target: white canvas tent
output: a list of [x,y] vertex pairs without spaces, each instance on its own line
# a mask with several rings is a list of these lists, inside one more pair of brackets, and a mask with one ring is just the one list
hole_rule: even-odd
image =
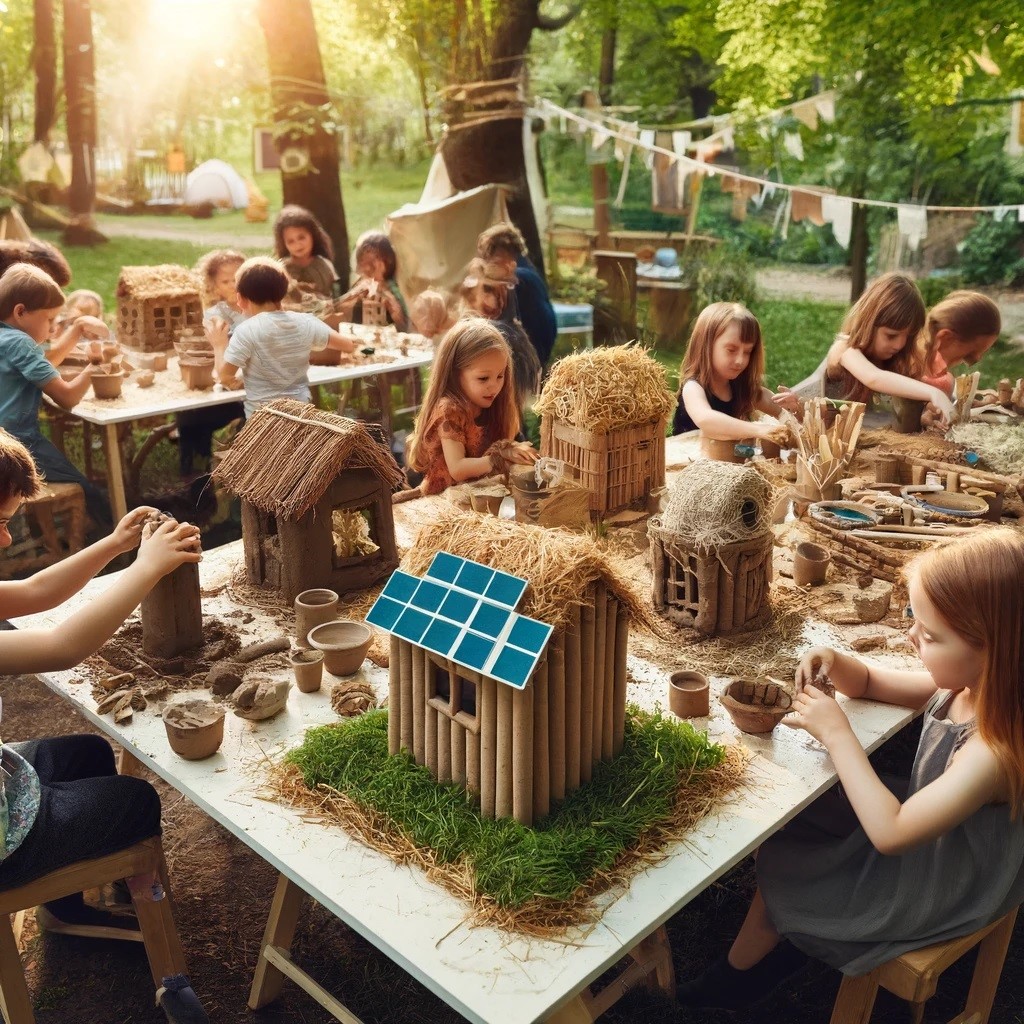
[[223,161],[212,159],[200,164],[187,175],[183,201],[186,205],[196,205],[208,202],[218,206],[236,209],[245,208],[248,203],[248,193],[245,181],[235,169]]

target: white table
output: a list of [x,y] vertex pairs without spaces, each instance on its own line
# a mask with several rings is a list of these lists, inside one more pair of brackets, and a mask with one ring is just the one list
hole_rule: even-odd
[[[466,907],[411,867],[401,867],[350,838],[340,827],[313,823],[266,792],[264,764],[300,742],[307,727],[336,720],[326,693],[302,694],[293,688],[286,712],[266,723],[248,723],[229,714],[223,747],[211,760],[187,763],[170,750],[156,708],[138,714],[124,727],[96,714],[89,685],[71,683],[75,671],[45,675],[45,682],[133,756],[194,802],[278,870],[280,879],[250,1004],[256,1008],[276,996],[285,971],[341,1020],[354,1020],[335,999],[291,965],[288,955],[302,891],[313,897],[471,1021],[510,1024],[546,1019],[567,1023],[592,1019],[584,989],[641,942],[656,942],[662,924],[832,784],[836,778],[827,754],[810,746],[804,734],[779,727],[768,737],[746,736],[735,730],[715,696],[707,726],[712,739],[741,743],[752,754],[746,782],[659,864],[635,876],[627,891],[605,895],[601,920],[591,929],[570,933],[571,942],[536,940],[466,923]],[[873,750],[913,718],[909,711],[855,700],[846,705],[856,732],[865,749]],[[628,698],[642,705],[665,704],[665,673],[631,656]],[[213,591],[230,580],[242,561],[240,541],[207,553],[200,568],[204,590]],[[22,628],[55,623],[108,587],[111,578],[96,580],[59,612],[18,620]],[[255,620],[242,629],[247,638],[265,638],[280,632],[258,608],[249,608]],[[203,601],[206,614],[223,615],[234,608],[225,590]],[[386,673],[366,663],[363,672],[382,696],[386,691]],[[725,684],[714,679],[713,696]]]

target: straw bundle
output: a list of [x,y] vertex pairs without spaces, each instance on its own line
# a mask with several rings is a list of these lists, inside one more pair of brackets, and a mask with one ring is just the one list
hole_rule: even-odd
[[289,399],[279,399],[257,411],[236,439],[213,476],[242,498],[264,511],[286,520],[297,520],[312,508],[344,469],[362,468],[372,471],[391,489],[402,480],[401,472],[389,453],[373,439],[361,423],[321,411],[310,405]]
[[784,412],[784,421],[795,428],[799,465],[820,493],[835,485],[845,475],[856,451],[865,412],[865,404],[853,402],[846,403],[830,427],[825,426],[826,399],[814,398],[806,401],[802,421],[798,424]]
[[199,289],[199,280],[193,272],[182,266],[170,264],[151,266],[127,266],[122,268],[116,291],[117,298],[142,300],[183,294],[198,295]]
[[903,456],[913,456],[955,463],[963,463],[964,445],[934,433],[912,434],[902,434],[887,428],[863,430],[859,442],[859,448],[863,450],[875,448],[891,449]]
[[773,507],[774,490],[765,477],[752,467],[708,460],[696,463],[684,470],[670,487],[667,505],[657,524],[660,528],[685,537],[697,551],[706,552],[721,545],[764,536],[771,528],[770,517]]
[[534,408],[539,414],[552,416],[579,429],[602,433],[620,428],[648,423],[668,417],[675,409],[676,397],[668,387],[665,370],[641,348],[633,344],[580,352],[566,357],[555,363]]
[[465,515],[454,510],[421,530],[401,566],[413,575],[423,576],[437,551],[445,551],[527,580],[529,585],[517,610],[557,628],[569,620],[573,608],[584,602],[588,584],[599,580],[622,604],[628,616],[653,628],[657,628],[645,606],[625,579],[619,576],[606,557],[595,549],[592,538],[488,517]]
[[976,452],[990,469],[998,473],[1011,475],[1020,473],[1024,464],[1024,424],[1001,424],[965,423],[953,427],[950,434],[954,441]]

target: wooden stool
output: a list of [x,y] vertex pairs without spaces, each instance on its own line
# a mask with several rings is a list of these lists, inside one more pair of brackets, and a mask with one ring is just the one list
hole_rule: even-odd
[[18,888],[0,892],[0,1012],[7,1024],[34,1024],[32,1005],[22,969],[18,947],[10,915],[77,892],[157,869],[165,892],[165,898],[157,902],[135,901],[135,907],[155,985],[160,987],[163,977],[186,971],[184,956],[174,923],[168,882],[160,838],[152,837],[114,854],[70,865]]
[[[86,513],[84,492],[77,483],[47,483],[38,497],[25,501],[23,509],[30,536],[5,558],[3,568],[5,576],[49,566],[82,549],[85,540]],[[59,529],[56,520],[57,515],[64,515],[63,530]]]
[[987,1024],[1017,914],[1015,909],[1001,919],[969,935],[906,953],[876,968],[868,974],[858,978],[844,977],[834,1006],[830,1024],[868,1024],[879,986],[910,1002],[912,1024],[920,1024],[926,1000],[933,995],[942,972],[975,946],[980,946],[965,1009],[948,1024]]

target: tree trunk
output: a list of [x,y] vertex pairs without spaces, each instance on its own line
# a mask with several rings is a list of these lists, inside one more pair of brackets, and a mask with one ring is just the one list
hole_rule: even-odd
[[56,48],[54,26],[53,0],[34,0],[34,29],[33,66],[35,79],[34,140],[48,146],[50,133],[55,119],[56,105]]
[[93,218],[95,199],[95,152],[97,128],[95,69],[90,0],[63,0],[64,26],[63,50],[67,131],[72,163],[72,176],[67,198],[72,220],[61,236],[66,244],[93,245],[107,240],[96,230]]
[[267,45],[272,102],[276,127],[275,142],[279,152],[301,160],[305,153],[309,161],[294,171],[282,169],[283,203],[300,205],[314,214],[331,238],[335,251],[334,265],[345,288],[348,284],[350,269],[348,236],[340,180],[340,166],[337,134],[324,128],[324,122],[333,120],[325,79],[314,18],[310,0],[259,0],[257,12]]
[[868,208],[864,204],[853,204],[851,225],[850,263],[851,279],[850,302],[855,303],[865,289],[867,280],[867,263],[869,247],[868,226]]
[[602,35],[599,77],[599,94],[602,105],[609,106],[612,102],[612,92],[615,75],[615,59],[617,36],[617,14],[612,14],[612,21],[605,29]]

